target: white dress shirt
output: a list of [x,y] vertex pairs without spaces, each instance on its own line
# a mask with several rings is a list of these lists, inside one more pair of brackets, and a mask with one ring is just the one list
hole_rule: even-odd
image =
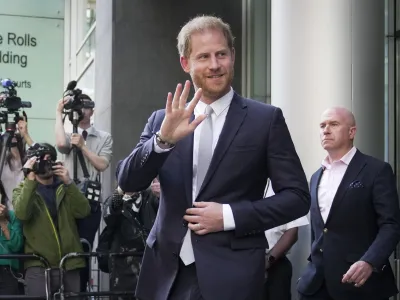
[[[212,151],[214,151],[220,136],[223,127],[225,123],[226,118],[234,93],[232,87],[229,92],[219,99],[210,104],[214,112],[211,114],[213,127],[213,140]],[[196,188],[197,184],[197,168],[198,160],[199,142],[202,125],[201,123],[194,131],[193,150],[193,167],[192,190],[192,198],[194,202],[197,194]],[[236,229],[232,210],[229,204],[223,204],[223,215],[224,231]],[[207,104],[201,101],[199,101],[194,110],[195,117],[204,114]],[[154,138],[154,151],[158,153],[170,151],[172,149],[163,149],[158,146],[156,141]]]
[[[268,250],[267,248],[265,253],[269,253],[269,252],[276,244],[285,232],[290,229],[302,226],[308,225],[309,223],[307,216],[303,216],[286,224],[281,225],[265,231],[265,235],[267,239],[269,246]],[[271,197],[275,194],[272,188],[272,185],[269,180],[269,183],[265,194],[265,198]],[[286,254],[290,253],[288,251]]]
[[326,222],[335,196],[338,188],[349,165],[357,150],[354,146],[353,148],[340,159],[341,160],[330,162],[328,155],[321,163],[324,170],[321,179],[318,186],[318,202],[321,214],[324,222]]

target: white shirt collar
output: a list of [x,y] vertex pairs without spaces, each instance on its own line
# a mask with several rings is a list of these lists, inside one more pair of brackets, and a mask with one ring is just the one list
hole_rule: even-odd
[[[356,153],[357,150],[356,147],[353,146],[339,161],[340,161],[347,165],[347,167],[350,163],[352,159]],[[327,168],[331,166],[333,162],[331,163],[329,160],[329,156],[327,156],[321,163],[323,167]]]
[[[96,135],[95,130],[93,126],[90,127],[84,130],[86,130],[88,134],[89,135]],[[82,133],[84,129],[83,129],[79,127],[78,128],[78,132],[81,136],[82,134]]]
[[[233,96],[234,93],[232,88],[230,88],[229,92],[223,96],[219,99],[210,104],[214,112],[217,117],[229,107],[231,103]],[[207,106],[208,105],[200,100],[196,106],[195,109],[195,115],[199,115],[204,113]]]

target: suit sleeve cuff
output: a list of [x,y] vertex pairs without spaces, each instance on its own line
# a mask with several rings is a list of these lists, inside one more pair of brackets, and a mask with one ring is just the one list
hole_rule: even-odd
[[222,205],[223,209],[223,217],[224,231],[228,231],[236,229],[235,228],[235,222],[232,210],[230,206],[231,205],[225,204]]
[[162,149],[162,148],[158,146],[156,139],[154,137],[153,142],[153,148],[156,153],[162,153],[170,151],[172,148],[173,150],[173,147],[165,149]]

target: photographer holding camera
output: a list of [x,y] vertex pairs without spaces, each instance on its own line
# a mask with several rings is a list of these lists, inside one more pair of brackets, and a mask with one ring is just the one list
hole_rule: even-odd
[[[77,179],[81,182],[85,183],[89,180],[93,182],[100,182],[100,173],[107,169],[110,163],[112,156],[112,138],[110,134],[97,129],[91,125],[91,118],[94,112],[94,102],[85,94],[75,92],[74,96],[70,95],[60,100],[57,107],[55,128],[56,138],[56,145],[59,152],[65,154],[65,166],[72,175],[74,171],[74,146],[83,159],[88,172],[89,178],[85,178],[80,159],[77,164]],[[86,239],[93,248],[93,242],[101,221],[101,207],[100,202],[90,199],[91,213],[89,217],[78,221],[78,228],[80,237]],[[77,128],[78,133],[66,133],[63,124],[63,114],[67,109],[79,115],[79,121]],[[89,271],[86,267],[81,274],[81,291],[85,291],[89,278]],[[69,84],[67,88],[73,94],[76,83],[73,85]],[[85,253],[89,251],[84,244]],[[85,193],[84,186],[82,192]]]
[[[4,147],[7,147],[4,165],[1,175],[0,190],[2,199],[1,202],[6,205],[8,210],[13,211],[12,198],[13,189],[23,180],[24,176],[22,170],[23,163],[25,156],[25,149],[26,143],[29,147],[34,143],[28,132],[27,122],[21,117],[15,121],[17,121],[16,128],[19,130],[12,135],[11,141],[7,146],[7,141],[2,136],[0,140],[0,154]],[[8,95],[4,93],[0,93],[0,103],[4,103]],[[7,129],[7,124],[5,126]]]
[[[106,252],[116,253],[133,252],[138,255],[121,257],[117,256],[99,257],[98,260],[100,270],[109,274],[110,291],[135,291],[139,275],[142,258],[146,243],[146,239],[155,221],[159,205],[159,186],[158,179],[154,179],[150,187],[140,192],[124,192],[118,187],[110,197],[105,201],[103,217],[106,225],[99,239],[99,245],[96,251],[101,253]],[[111,296],[110,299],[115,300],[132,300],[137,298],[130,296]]]
[[[56,163],[57,153],[54,147],[46,143],[37,143],[27,150],[27,160],[23,169],[26,178],[13,192],[13,203],[16,217],[22,222],[25,241],[25,253],[35,253],[45,258],[51,264],[51,292],[56,292],[60,288],[59,271],[58,267],[62,257],[68,253],[83,251],[77,228],[76,219],[85,218],[90,212],[90,206],[88,201],[70,177],[67,169],[60,163]],[[45,271],[44,266],[39,260],[26,260],[25,265],[25,293],[29,296],[45,296]],[[70,259],[66,262],[65,285],[66,292],[80,292],[80,268],[85,267],[85,260],[79,257]]]

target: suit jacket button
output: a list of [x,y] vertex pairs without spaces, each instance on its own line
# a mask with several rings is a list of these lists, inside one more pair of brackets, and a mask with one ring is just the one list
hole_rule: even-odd
[[171,253],[176,257],[178,257],[178,254],[175,252]]
[[322,254],[323,250],[321,247],[319,250]]
[[323,232],[326,233],[328,232],[328,229],[326,228],[324,228]]

